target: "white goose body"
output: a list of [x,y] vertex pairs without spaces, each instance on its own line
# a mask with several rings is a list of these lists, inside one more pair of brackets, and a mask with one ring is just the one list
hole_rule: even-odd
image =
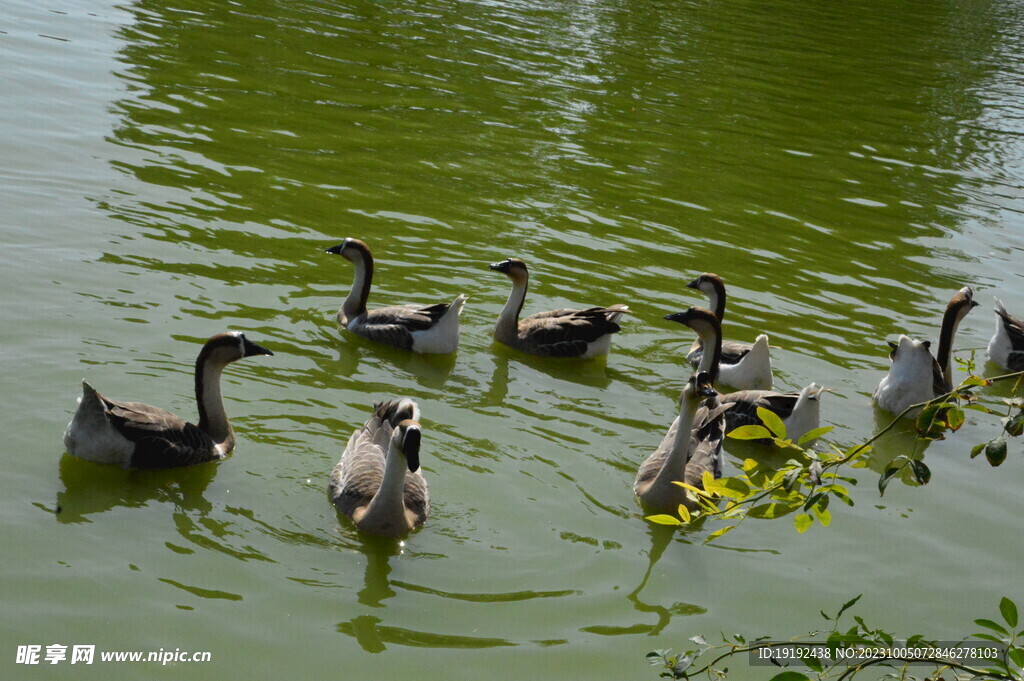
[[996,326],[995,331],[987,347],[987,355],[989,359],[1004,369],[1014,372],[1024,371],[1024,321],[1010,315],[1000,301],[996,299]]
[[[953,341],[960,322],[979,303],[973,302],[973,291],[968,287],[963,287],[950,299],[943,316],[937,357],[932,358],[929,341],[918,341],[902,334],[898,343],[888,343],[892,349],[890,356],[892,364],[871,397],[879,407],[893,414],[899,414],[912,405],[926,402],[952,390],[952,353]],[[920,411],[919,407],[908,412],[905,417],[914,419]]]
[[419,353],[432,354],[447,354],[457,351],[459,339],[459,318],[467,296],[460,294],[450,303],[423,305],[412,304],[368,310],[366,306],[372,282],[374,263],[369,247],[361,240],[349,238],[339,245],[329,248],[326,252],[343,256],[354,264],[355,274],[352,287],[337,315],[338,322],[350,332],[373,341]]
[[[764,425],[756,413],[759,407],[767,409],[778,415],[786,427],[788,439],[797,440],[806,433],[820,426],[820,395],[828,390],[811,383],[800,392],[783,393],[771,390],[745,390],[719,395],[718,399],[722,406],[728,406],[728,410],[724,412],[727,432],[744,425]],[[667,319],[684,323],[697,332],[706,347],[714,348],[711,353],[705,353],[698,371],[707,372],[714,382],[719,365],[717,348],[721,345],[721,332],[717,316],[704,308],[692,307],[687,311],[668,316]]]
[[404,536],[424,522],[429,514],[430,504],[428,488],[419,466],[421,431],[418,406],[412,399],[403,399],[375,404],[372,417],[351,436],[340,460],[331,473],[328,489],[329,498],[338,511],[351,518],[358,529],[371,534],[396,538]]
[[657,513],[676,514],[680,504],[693,511],[698,505],[685,489],[674,483],[678,481],[703,489],[703,473],[708,470],[716,478],[721,477],[721,449],[725,426],[721,408],[715,399],[716,394],[706,373],[699,373],[692,376],[683,390],[680,399],[680,411],[656,451],[649,456],[639,468],[634,484],[634,492],[644,508]]
[[873,394],[872,399],[880,408],[897,415],[912,404],[927,402],[935,397],[934,384],[934,367],[935,361],[931,353],[929,341],[919,341],[900,334],[898,344],[891,354],[891,365],[888,372],[882,379]]
[[605,355],[609,352],[612,335],[620,330],[619,321],[623,315],[629,312],[628,306],[619,303],[606,308],[595,307],[582,310],[564,309],[536,313],[520,320],[519,316],[526,296],[529,278],[527,266],[521,259],[509,258],[504,261],[490,265],[489,269],[506,274],[513,281],[513,288],[495,326],[494,337],[499,342],[526,353],[543,356],[592,358]]
[[198,424],[194,425],[163,409],[136,402],[120,402],[104,397],[85,381],[78,407],[65,432],[64,443],[68,452],[80,458],[99,463],[115,464],[128,468],[163,468],[190,465],[223,458],[234,448],[235,436],[225,412],[220,389],[221,372],[227,364],[241,358],[256,355],[273,355],[271,351],[247,340],[242,333],[220,333],[207,341],[197,359],[195,374],[196,395],[200,416]]
[[[773,382],[769,342],[768,335],[760,334],[753,344],[722,340],[722,350],[717,381],[734,388],[766,390],[771,389]],[[686,285],[703,293],[708,297],[709,306],[721,323],[724,317],[727,297],[723,281],[718,275],[711,273],[704,273]],[[703,342],[699,337],[692,345],[686,357],[695,368],[700,367],[704,346]]]

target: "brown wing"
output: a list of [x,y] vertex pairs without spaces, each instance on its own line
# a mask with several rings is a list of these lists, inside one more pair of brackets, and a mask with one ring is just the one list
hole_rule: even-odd
[[610,320],[608,316],[622,311],[606,308],[595,307],[584,310],[563,309],[534,314],[522,320],[519,325],[519,334],[524,343],[528,344],[539,354],[562,357],[578,356],[585,353],[589,344],[607,334],[614,333],[621,329],[619,324]]
[[764,425],[757,415],[757,408],[762,407],[768,409],[784,419],[790,417],[799,397],[799,393],[783,393],[765,390],[743,390],[719,396],[719,400],[722,405],[732,405],[725,413],[726,427],[727,431],[746,425]]
[[211,438],[196,426],[163,409],[136,402],[119,402],[100,396],[106,409],[109,422],[127,439],[135,444],[130,466],[138,468],[164,468],[191,465],[221,458]]
[[996,312],[1001,319],[1002,324],[1011,341],[1011,345],[1015,351],[1024,351],[1024,322],[1008,313],[1003,309],[997,307]]
[[[751,351],[752,344],[734,341],[723,341],[720,363],[726,365],[737,364]],[[698,367],[703,356],[703,342],[698,338],[691,347],[687,355],[687,359],[694,368]]]
[[412,332],[432,328],[450,308],[450,303],[439,303],[430,306],[411,305],[382,308],[369,311],[353,331],[371,340],[407,350],[411,349],[413,344]]

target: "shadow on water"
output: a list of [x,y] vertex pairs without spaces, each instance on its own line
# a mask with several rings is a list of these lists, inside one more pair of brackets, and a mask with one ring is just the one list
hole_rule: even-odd
[[210,463],[184,468],[157,470],[133,470],[85,461],[65,453],[59,462],[59,477],[65,489],[57,494],[57,521],[64,523],[91,522],[87,516],[103,513],[117,507],[136,508],[142,507],[153,501],[173,504],[177,512],[194,512],[205,515],[211,510],[211,504],[203,497],[206,489],[216,474],[217,464]]
[[[548,594],[460,594],[448,593],[404,582],[392,581],[389,577],[392,571],[391,561],[400,559],[404,552],[404,542],[367,535],[354,530],[358,536],[359,550],[366,558],[362,588],[358,591],[357,600],[363,607],[386,610],[386,601],[397,596],[396,588],[455,600],[483,602],[501,602],[548,596],[562,596],[572,592],[560,592]],[[518,645],[506,639],[442,634],[386,625],[383,618],[369,613],[364,613],[337,624],[337,631],[354,638],[366,652],[379,653],[387,649],[388,644],[411,647],[466,649],[480,649]]]
[[510,384],[510,367],[514,364],[520,364],[533,370],[554,378],[589,387],[604,389],[610,385],[617,372],[608,368],[605,358],[595,358],[589,359],[540,357],[517,351],[495,341],[491,346],[494,365],[490,385],[485,394],[482,404],[486,406],[498,406],[503,404]]

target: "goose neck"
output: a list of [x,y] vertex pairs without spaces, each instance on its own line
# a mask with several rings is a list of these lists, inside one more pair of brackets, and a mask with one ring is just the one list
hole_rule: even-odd
[[712,383],[717,382],[719,372],[722,350],[722,339],[720,329],[711,324],[702,324],[697,330],[699,336],[705,349],[698,368],[699,372],[707,372]]
[[349,294],[343,303],[340,312],[345,319],[346,323],[367,312],[366,306],[372,281],[374,266],[372,255],[368,253],[359,253],[352,261],[355,272],[352,287]]
[[376,526],[393,525],[399,526],[405,522],[405,507],[404,492],[407,464],[404,456],[396,450],[394,444],[389,444],[384,471],[380,486],[367,508],[363,521]]
[[525,299],[528,287],[528,276],[512,278],[513,285],[509,296],[499,316],[495,330],[495,337],[501,341],[518,336],[518,321]]
[[680,404],[680,410],[676,433],[667,457],[657,477],[657,484],[662,485],[667,485],[674,481],[683,481],[685,472],[685,468],[689,458],[689,450],[692,437],[693,424],[699,403],[684,391]]
[[936,359],[941,369],[946,392],[951,390],[953,374],[952,369],[952,347],[954,338],[960,323],[969,310],[970,306],[949,306],[945,312],[940,333],[939,345]]
[[210,359],[201,358],[197,362],[195,378],[195,387],[199,416],[198,427],[209,435],[216,444],[224,446],[224,450],[230,450],[234,442],[234,433],[226,414],[221,393],[221,375],[225,364]]

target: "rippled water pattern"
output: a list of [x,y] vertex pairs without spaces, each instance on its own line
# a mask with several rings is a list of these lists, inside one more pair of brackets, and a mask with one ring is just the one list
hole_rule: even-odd
[[[797,535],[789,521],[750,521],[711,547],[702,544],[717,522],[672,535],[646,526],[630,494],[637,465],[658,445],[676,410],[690,335],[661,317],[702,300],[683,285],[702,270],[721,273],[730,289],[726,336],[744,340],[770,333],[778,387],[829,385],[822,416],[839,444],[853,444],[882,423],[867,399],[887,367],[885,340],[904,332],[936,341],[941,311],[956,288],[971,284],[982,304],[960,327],[959,354],[984,361],[994,295],[1023,315],[1024,19],[1016,3],[711,3],[654,1],[506,2],[37,2],[10,0],[0,21],[0,229],[3,233],[4,409],[2,678],[42,678],[44,671],[14,664],[17,644],[94,644],[105,650],[210,650],[212,663],[176,666],[159,678],[351,678],[655,678],[643,654],[721,631],[789,637],[819,626],[818,615],[863,592],[859,614],[885,628],[959,639],[1005,595],[1019,598],[1021,445],[998,471],[967,457],[971,445],[991,437],[994,422],[978,420],[926,451],[934,479],[925,489],[893,484],[882,499],[874,492],[879,467],[914,445],[905,433],[882,442],[855,492],[855,507],[835,509],[832,527]],[[238,362],[225,372],[224,391],[239,443],[229,461],[182,470],[131,473],[83,462],[62,453],[61,437],[84,377],[109,396],[155,403],[193,419],[192,366],[205,337],[238,328],[276,354]],[[422,460],[433,497],[433,516],[401,546],[359,535],[326,501],[326,476],[375,400],[406,395],[421,402],[424,427]],[[486,264],[514,255],[532,265],[525,311],[625,302],[634,310],[606,361],[561,362],[524,357],[492,343],[491,329],[510,289]],[[333,318],[354,274],[348,262],[322,252],[347,236],[365,239],[378,260],[370,306],[468,298],[457,356],[412,356],[340,333]],[[74,670],[77,678],[156,678],[150,667],[99,665]],[[757,450],[728,444],[726,474]]]

